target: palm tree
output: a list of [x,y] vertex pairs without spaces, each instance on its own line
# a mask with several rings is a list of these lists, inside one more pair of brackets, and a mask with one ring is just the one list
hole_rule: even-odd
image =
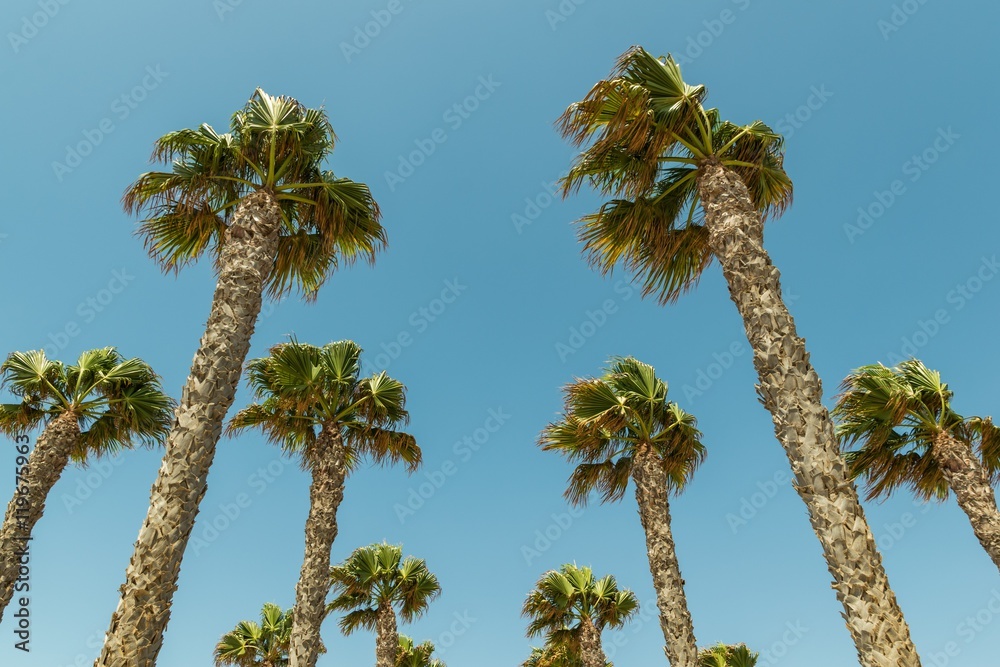
[[282,447],[287,453],[301,457],[302,465],[311,472],[310,507],[305,530],[305,554],[297,586],[291,640],[291,667],[315,667],[320,643],[320,627],[325,615],[325,602],[330,586],[330,551],[338,531],[337,510],[343,498],[346,475],[366,457],[376,463],[405,462],[411,472],[420,465],[421,452],[413,436],[392,429],[409,421],[405,405],[405,386],[383,374],[360,379],[360,347],[352,341],[339,341],[320,347],[294,342],[273,346],[269,356],[249,362],[248,379],[259,401],[239,412],[229,423],[232,433],[251,428],[261,429],[271,442]]
[[736,645],[728,645],[720,643],[712,647],[704,649],[700,652],[698,667],[755,667],[759,658],[759,654],[751,652],[744,644]]
[[214,654],[216,667],[231,665],[237,667],[287,667],[289,663],[289,646],[293,616],[291,610],[284,612],[276,604],[266,603],[261,610],[261,620],[259,624],[253,621],[240,621],[234,629],[223,636],[217,644]]
[[570,477],[565,497],[574,505],[586,504],[592,491],[600,492],[603,502],[619,501],[626,492],[630,479],[635,482],[635,494],[645,535],[649,565],[656,591],[661,627],[666,642],[665,653],[673,667],[695,667],[698,651],[670,525],[669,494],[681,492],[705,454],[695,418],[667,399],[668,384],[656,376],[654,368],[631,357],[613,359],[603,377],[577,380],[564,388],[564,414],[560,421],[548,425],[538,441],[543,450],[556,450],[578,464]]
[[629,589],[620,590],[614,577],[609,575],[597,580],[589,567],[578,567],[574,564],[565,564],[557,571],[550,571],[543,574],[523,605],[522,615],[530,619],[527,631],[529,637],[545,634],[547,645],[577,649],[582,667],[605,667],[607,660],[601,645],[601,632],[607,627],[620,629],[638,610],[638,600]]
[[427,641],[415,646],[413,639],[405,635],[399,634],[399,641],[398,650],[395,667],[446,667],[445,663],[437,659],[431,657],[435,650],[434,643]]
[[0,405],[0,433],[13,437],[21,436],[41,425],[45,426],[29,457],[17,456],[18,471],[16,488],[0,530],[0,619],[14,592],[21,554],[27,550],[33,528],[43,514],[46,498],[70,461],[84,467],[90,458],[111,455],[139,444],[150,446],[161,443],[168,430],[173,402],[162,391],[159,377],[140,358],[125,359],[112,347],[84,351],[73,365],[47,359],[43,351],[13,352],[0,367],[0,386],[7,388],[21,402]]
[[157,480],[152,488],[150,507],[138,537],[99,661],[100,667],[130,667],[154,664],[166,629],[183,555],[207,486],[207,477],[227,412],[232,403],[264,295],[279,297],[297,287],[311,300],[336,266],[362,258],[372,261],[385,242],[378,209],[367,186],[336,176],[320,167],[334,146],[334,134],[323,109],[307,109],[290,97],[272,97],[258,89],[243,109],[233,116],[230,133],[220,134],[208,125],[169,133],[155,142],[154,159],[171,165],[171,171],[144,173],[124,194],[125,210],[147,216],[138,229],[150,253],[164,270],[176,271],[208,252],[213,258],[219,276],[209,318],[180,401]]
[[[531,654],[527,660],[520,667],[583,667],[582,661],[579,657],[579,646],[569,646],[564,643],[560,645],[547,644],[543,647],[533,647]],[[604,667],[614,667],[613,662],[607,662]]]
[[[846,454],[851,476],[862,478],[869,499],[889,496],[896,488],[907,487],[925,501],[946,499],[953,491],[959,505],[968,516],[976,536],[995,564],[1000,568],[1000,517],[991,483],[999,476],[1000,432],[989,419],[964,418],[951,408],[953,393],[937,371],[929,370],[920,360],[910,359],[891,369],[879,363],[858,368],[844,380],[833,415],[839,419],[838,432],[846,449],[861,443],[859,448]],[[977,457],[975,450],[988,462],[986,467]]]
[[695,286],[706,268],[717,258],[745,327],[759,378],[759,396],[773,418],[775,432],[791,463],[796,489],[807,506],[813,527],[820,541],[848,627],[864,667],[904,664],[916,667],[920,664],[908,627],[891,588],[857,494],[842,459],[831,418],[822,402],[822,385],[782,297],[779,275],[762,244],[764,221],[779,214],[791,203],[792,185],[783,168],[783,139],[760,121],[741,126],[722,120],[718,110],[704,108],[705,87],[685,84],[678,66],[669,56],[661,61],[637,46],[624,54],[610,77],[597,83],[583,101],[571,105],[560,119],[562,133],[578,145],[590,142],[563,182],[566,196],[586,182],[613,199],[579,221],[579,234],[590,263],[606,274],[619,264],[635,274],[645,293],[667,304]]
[[424,560],[411,557],[402,558],[402,546],[380,543],[356,549],[344,562],[330,570],[334,598],[327,607],[328,611],[348,612],[339,622],[340,629],[346,636],[361,628],[376,632],[376,667],[395,667],[399,648],[396,613],[397,607],[402,622],[411,622],[427,611],[430,602],[441,593],[437,577],[429,571]]

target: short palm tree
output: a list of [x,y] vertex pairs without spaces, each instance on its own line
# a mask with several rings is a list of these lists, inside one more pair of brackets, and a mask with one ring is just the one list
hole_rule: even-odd
[[645,535],[649,565],[654,584],[667,657],[673,667],[694,667],[697,657],[697,646],[671,530],[669,494],[681,492],[705,455],[695,418],[667,399],[668,385],[657,376],[653,367],[630,357],[612,359],[603,377],[577,380],[564,388],[564,413],[560,421],[551,424],[542,432],[539,443],[542,448],[559,452],[578,464],[570,477],[566,497],[574,505],[586,504],[592,492],[598,492],[604,502],[621,500],[631,480],[635,482],[635,494]]
[[405,405],[405,386],[382,373],[361,379],[360,347],[352,341],[339,341],[320,347],[294,342],[273,346],[269,356],[249,362],[248,379],[259,402],[240,411],[230,422],[230,431],[236,432],[251,428],[261,429],[272,443],[281,446],[286,453],[299,457],[304,467],[311,472],[310,508],[305,528],[305,554],[297,586],[291,640],[291,667],[315,667],[320,643],[320,627],[325,615],[325,602],[330,586],[330,551],[338,531],[337,512],[343,498],[346,475],[365,458],[377,463],[405,462],[411,472],[421,463],[421,452],[413,436],[393,429],[409,421]]
[[13,437],[23,436],[40,425],[44,428],[29,457],[17,457],[18,477],[14,496],[9,504],[0,533],[0,618],[12,597],[19,570],[19,551],[26,549],[33,529],[43,514],[46,498],[70,461],[84,467],[91,458],[113,454],[140,444],[150,446],[160,443],[168,431],[173,403],[162,391],[159,377],[140,358],[124,359],[113,347],[84,351],[74,365],[48,359],[43,351],[14,352],[0,366],[0,386],[7,388],[20,402],[0,405],[0,433]]
[[139,534],[99,661],[99,667],[130,667],[154,664],[162,643],[184,553],[207,485],[207,479],[227,410],[232,404],[264,294],[276,297],[298,288],[310,299],[337,266],[362,258],[372,261],[386,240],[378,209],[366,185],[335,176],[321,166],[334,147],[335,136],[323,109],[308,109],[292,98],[270,96],[259,89],[232,119],[230,132],[221,134],[208,125],[172,132],[157,140],[152,158],[170,165],[170,171],[145,173],[124,193],[125,210],[145,216],[139,230],[150,253],[164,270],[176,271],[206,254],[213,257],[219,278],[206,328],[196,353],[166,445],[165,456],[151,494],[150,507]]
[[720,644],[704,649],[700,652],[698,667],[755,667],[759,658],[759,654],[752,652],[743,644],[735,645]]
[[638,600],[630,590],[618,588],[615,578],[609,575],[597,580],[590,567],[579,567],[574,564],[565,564],[557,571],[549,571],[542,575],[523,604],[522,615],[530,620],[526,634],[530,637],[545,635],[547,646],[568,649],[567,654],[575,653],[583,667],[606,667],[607,661],[601,642],[601,633],[606,628],[621,628],[638,612]]
[[907,487],[924,500],[945,500],[952,491],[971,523],[976,536],[995,564],[1000,568],[1000,515],[991,483],[1000,470],[997,464],[1000,451],[1000,432],[989,419],[964,418],[952,409],[953,393],[937,371],[929,370],[920,360],[910,359],[891,369],[879,363],[858,368],[844,380],[834,415],[839,419],[838,432],[846,449],[861,445],[845,454],[851,474],[862,479],[870,499],[886,497],[899,487]]
[[446,667],[445,663],[431,656],[435,650],[434,644],[428,640],[418,645],[414,643],[413,639],[405,635],[399,634],[399,640],[398,651],[395,667]]
[[[520,667],[584,667],[579,655],[579,647],[564,643],[560,645],[547,644],[542,647],[533,647],[529,658]],[[605,667],[614,667],[612,662],[607,662]]]
[[289,663],[289,646],[292,624],[292,611],[283,612],[276,604],[266,603],[261,610],[261,619],[259,624],[253,621],[240,621],[234,629],[223,636],[217,644],[214,654],[216,666],[253,667],[287,667]]
[[807,506],[813,528],[819,539],[862,666],[920,665],[908,627],[891,588],[857,494],[844,467],[831,418],[822,402],[822,385],[783,298],[779,275],[762,244],[764,221],[784,211],[792,200],[792,185],[783,167],[783,138],[759,121],[743,126],[723,120],[718,110],[705,108],[706,87],[686,84],[673,58],[658,59],[637,46],[624,54],[609,78],[598,82],[583,100],[570,106],[559,121],[564,135],[578,145],[588,144],[564,180],[565,195],[588,183],[612,199],[579,221],[579,235],[590,263],[605,274],[619,265],[634,273],[647,294],[667,304],[695,286],[713,260],[719,262],[753,350],[761,400],[772,416],[776,435],[785,450],[795,477],[795,488]]
[[430,602],[438,596],[441,590],[436,576],[429,571],[424,560],[411,557],[403,558],[401,546],[382,543],[356,549],[344,562],[330,570],[334,598],[327,607],[328,611],[347,612],[339,622],[340,629],[346,636],[361,628],[376,632],[376,667],[395,667],[399,648],[396,613],[397,608],[402,622],[411,622],[427,611]]

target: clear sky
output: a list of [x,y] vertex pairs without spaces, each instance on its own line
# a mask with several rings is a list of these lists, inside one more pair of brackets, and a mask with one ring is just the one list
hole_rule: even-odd
[[[294,333],[303,342],[356,339],[370,362],[408,385],[413,431],[426,454],[424,472],[362,468],[348,480],[333,558],[383,538],[426,560],[445,591],[423,619],[403,631],[437,642],[449,666],[507,667],[529,653],[519,606],[541,572],[573,560],[614,575],[643,602],[643,618],[604,643],[618,666],[663,664],[652,585],[634,499],[569,515],[562,494],[569,464],[535,447],[537,433],[560,409],[560,387],[575,377],[596,374],[611,355],[633,355],[654,365],[671,386],[670,397],[697,416],[710,455],[685,494],[672,503],[675,538],[699,643],[742,642],[767,653],[760,665],[840,667],[856,662],[805,507],[788,483],[789,466],[754,391],[755,376],[742,325],[716,265],[696,290],[668,308],[640,299],[623,273],[605,279],[584,264],[571,222],[601,203],[592,192],[561,201],[547,192],[575,153],[552,128],[556,117],[609,71],[615,58],[632,44],[681,55],[687,81],[709,86],[709,102],[735,123],[762,119],[787,134],[787,169],[796,184],[795,206],[766,232],[765,244],[782,273],[786,296],[831,401],[838,383],[855,366],[916,354],[950,381],[960,413],[987,415],[997,409],[999,276],[993,156],[1000,143],[983,125],[996,107],[997,6],[980,2],[766,3],[759,0],[670,1],[512,0],[501,3],[395,0],[346,3],[184,0],[158,4],[9,0],[0,9],[4,90],[0,274],[4,282],[0,352],[47,347],[64,361],[105,344],[148,361],[178,397],[207,315],[215,280],[207,263],[164,277],[147,257],[118,201],[125,186],[146,168],[153,140],[168,131],[207,122],[220,129],[257,87],[326,107],[341,140],[330,164],[336,173],[369,183],[382,208],[391,244],[375,265],[336,274],[313,305],[292,299],[264,308],[250,356]],[[302,555],[309,478],[258,436],[222,440],[180,579],[160,666],[209,665],[217,638],[270,600],[291,607]],[[33,541],[31,653],[15,651],[11,609],[0,627],[0,664],[57,667],[91,664],[114,607],[161,453],[139,450],[105,466],[68,470],[54,489]],[[954,502],[925,507],[902,495],[865,508],[925,665],[979,667],[996,664],[1000,578]],[[329,619],[320,666],[373,664],[374,638],[364,632],[345,639]],[[14,447],[1,448],[0,496],[5,504],[14,485]],[[241,384],[236,408],[250,398]]]

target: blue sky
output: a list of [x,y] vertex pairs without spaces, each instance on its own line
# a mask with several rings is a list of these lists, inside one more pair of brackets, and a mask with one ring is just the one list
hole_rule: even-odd
[[[992,414],[996,404],[999,235],[992,206],[998,139],[980,126],[996,106],[994,29],[1000,10],[986,3],[892,2],[829,4],[724,0],[682,2],[558,0],[318,3],[208,0],[126,4],[12,0],[0,9],[6,90],[0,268],[5,285],[0,352],[48,347],[61,360],[105,344],[149,361],[178,396],[207,316],[214,280],[208,263],[165,277],[148,259],[118,201],[125,186],[144,170],[155,137],[204,122],[223,128],[256,87],[326,107],[341,140],[330,164],[337,173],[372,185],[391,243],[376,265],[336,273],[313,305],[291,299],[264,307],[250,356],[293,333],[304,342],[356,339],[374,364],[408,385],[413,432],[425,451],[425,470],[409,478],[402,470],[362,469],[349,479],[333,558],[380,539],[401,543],[440,576],[444,592],[425,617],[403,631],[437,642],[448,665],[515,665],[530,652],[519,605],[541,572],[572,560],[615,575],[643,601],[643,618],[604,642],[617,666],[662,664],[662,643],[635,500],[570,512],[561,495],[570,467],[533,444],[560,407],[560,387],[573,378],[597,373],[611,355],[632,354],[653,365],[671,385],[671,398],[697,416],[710,455],[685,494],[672,503],[675,536],[699,643],[743,641],[765,653],[761,665],[853,665],[854,652],[803,505],[788,483],[788,464],[754,392],[755,375],[742,326],[717,267],[710,269],[697,289],[667,309],[640,298],[624,273],[602,278],[582,260],[571,222],[601,203],[592,192],[563,201],[547,193],[574,155],[552,127],[560,112],[609,71],[615,58],[633,43],[683,56],[685,79],[709,86],[709,102],[735,123],[763,119],[787,134],[786,166],[796,185],[795,204],[764,238],[830,401],[840,380],[855,366],[916,355],[945,374],[963,414]],[[259,437],[222,440],[177,592],[160,665],[208,665],[218,637],[270,600],[290,607],[301,560],[309,478]],[[158,466],[159,451],[137,451],[104,466],[68,470],[53,491],[33,541],[31,654],[15,651],[10,611],[0,629],[0,664],[54,667],[91,664],[115,603]],[[954,502],[924,507],[904,495],[865,508],[925,665],[979,666],[993,663],[1000,630],[998,575]],[[324,628],[325,665],[372,664],[373,636],[341,637],[332,618]],[[14,488],[13,446],[0,463],[0,498]],[[235,407],[250,396],[242,384]]]

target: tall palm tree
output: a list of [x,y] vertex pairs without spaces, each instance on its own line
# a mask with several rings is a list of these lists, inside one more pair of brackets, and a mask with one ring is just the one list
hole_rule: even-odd
[[522,615],[530,620],[527,631],[529,638],[545,634],[547,646],[568,649],[578,657],[583,667],[605,667],[607,660],[602,647],[601,634],[605,628],[621,628],[638,610],[638,600],[630,590],[618,588],[617,582],[611,574],[597,580],[590,567],[579,567],[574,564],[565,564],[557,571],[549,571],[542,575],[524,602]]
[[[1000,432],[989,419],[964,418],[952,409],[953,393],[937,371],[929,370],[920,360],[910,359],[891,369],[879,363],[858,368],[844,380],[834,415],[839,421],[838,432],[846,449],[861,444],[856,450],[847,452],[846,457],[851,475],[863,479],[869,499],[889,496],[896,488],[907,487],[924,500],[945,500],[952,491],[959,505],[969,518],[976,536],[995,564],[1000,568],[1000,516],[991,482],[999,476]],[[987,465],[977,458],[976,449]]]
[[7,388],[21,402],[0,405],[0,433],[13,437],[21,436],[41,425],[45,426],[29,457],[17,457],[18,471],[14,496],[8,506],[0,533],[0,619],[14,592],[21,552],[27,549],[33,528],[43,514],[46,498],[70,461],[84,467],[91,458],[111,455],[139,444],[150,446],[160,443],[168,431],[173,403],[162,391],[159,377],[140,358],[125,359],[112,347],[84,351],[75,363],[70,365],[48,359],[43,351],[13,352],[0,367],[0,386]]
[[[569,646],[564,643],[559,645],[547,644],[542,647],[533,647],[531,654],[527,660],[520,667],[584,667],[579,655],[579,646]],[[607,662],[604,667],[614,667],[612,662]]]
[[764,220],[781,213],[792,201],[792,185],[783,168],[783,139],[760,121],[741,126],[722,120],[718,110],[703,107],[707,89],[685,83],[673,58],[657,59],[638,46],[624,53],[610,77],[597,83],[583,100],[570,106],[560,119],[562,133],[578,145],[588,144],[564,180],[565,195],[587,182],[612,199],[579,221],[579,234],[590,263],[605,274],[621,264],[643,284],[643,292],[667,304],[695,286],[708,265],[718,260],[753,350],[760,398],[772,416],[777,437],[789,458],[798,492],[806,504],[813,527],[819,539],[862,666],[920,665],[905,619],[893,593],[860,502],[840,454],[832,421],[822,402],[822,385],[782,297],[779,274],[762,244]]
[[324,171],[321,165],[333,149],[335,136],[323,109],[307,109],[291,97],[272,97],[258,89],[244,108],[233,115],[230,133],[219,134],[209,125],[169,133],[156,141],[153,159],[172,165],[170,171],[144,173],[124,194],[125,210],[146,216],[139,229],[150,253],[163,269],[176,271],[208,252],[213,258],[219,277],[206,329],[196,353],[167,442],[165,456],[151,493],[150,508],[140,531],[97,666],[106,667],[151,667],[160,651],[184,552],[207,486],[207,478],[226,414],[234,397],[264,294],[277,298],[297,287],[311,299],[335,267],[362,258],[372,261],[385,242],[378,209],[367,187]]
[[272,603],[267,603],[262,607],[260,623],[245,620],[238,623],[234,629],[222,636],[214,651],[215,665],[219,667],[230,665],[237,667],[287,667],[289,663],[289,645],[293,616],[291,610],[285,612],[278,606]]
[[328,611],[347,612],[339,622],[340,629],[346,636],[361,628],[376,632],[376,667],[395,667],[399,648],[396,613],[397,607],[402,622],[411,622],[427,611],[430,602],[440,594],[441,589],[436,576],[429,571],[424,560],[411,557],[403,558],[401,546],[382,543],[356,549],[344,562],[330,570],[334,598],[327,607]]
[[630,357],[612,359],[603,377],[577,380],[564,388],[564,413],[560,421],[548,425],[540,436],[539,445],[545,450],[556,450],[578,464],[570,477],[566,497],[574,505],[584,505],[593,491],[599,492],[603,502],[619,501],[626,492],[630,479],[635,482],[635,494],[645,535],[649,565],[654,584],[667,657],[673,667],[695,667],[698,651],[670,525],[669,494],[681,492],[705,454],[695,418],[667,399],[668,385],[657,376],[653,367]]
[[446,667],[445,663],[438,659],[431,657],[436,648],[432,642],[426,641],[418,645],[414,643],[413,639],[400,633],[399,638],[398,652],[395,667]]
[[229,423],[233,433],[250,428],[262,429],[270,441],[282,447],[286,453],[300,457],[304,467],[311,472],[310,507],[305,529],[305,554],[297,586],[291,640],[291,667],[315,667],[320,643],[320,627],[325,615],[325,602],[330,586],[330,551],[338,531],[337,512],[343,498],[346,475],[366,457],[380,464],[404,461],[411,472],[420,465],[421,452],[413,436],[393,429],[408,422],[409,416],[405,408],[405,386],[381,373],[368,378],[359,378],[361,348],[352,341],[338,341],[321,347],[295,342],[273,346],[268,357],[251,361],[248,370],[249,382],[259,402],[240,411]]
[[752,652],[743,644],[735,645],[728,645],[720,643],[712,647],[704,649],[700,652],[698,667],[755,667],[759,658],[759,654]]

